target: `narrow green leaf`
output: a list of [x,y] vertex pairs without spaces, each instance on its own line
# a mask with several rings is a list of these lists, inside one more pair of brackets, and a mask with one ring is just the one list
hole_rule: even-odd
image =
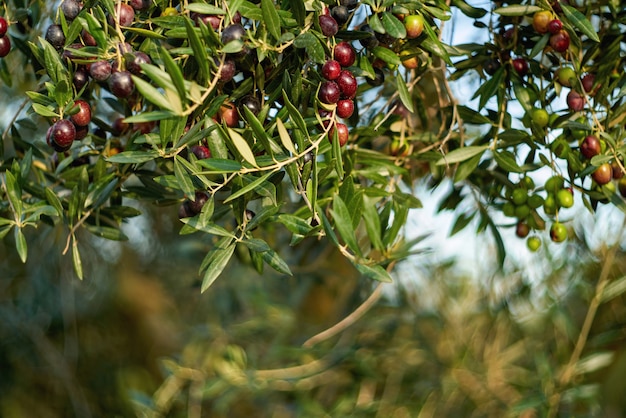
[[483,153],[489,147],[486,145],[484,146],[468,146],[456,149],[447,154],[438,161],[437,161],[436,165],[448,165],[467,160],[475,156]]
[[78,185],[73,188],[72,193],[69,200],[68,214],[68,218],[71,226],[78,217],[80,202],[81,204],[81,194]]
[[198,65],[199,69],[199,83],[204,84],[208,80],[210,72],[209,67],[209,58],[206,50],[194,28],[192,21],[186,17],[185,22],[189,42],[194,52],[194,58]]
[[480,86],[476,91],[472,99],[480,97],[478,109],[483,109],[490,98],[491,99],[499,90],[500,92],[504,87],[505,67],[501,66],[491,78]]
[[72,100],[73,92],[70,86],[68,80],[63,79],[55,84],[55,89],[54,94],[55,100],[59,108],[65,108]]
[[53,106],[55,105],[55,101],[53,99],[46,95],[33,91],[27,91],[25,94],[30,98],[33,103],[36,103],[45,106]]
[[26,239],[21,229],[17,225],[14,229],[16,248],[18,252],[20,258],[23,263],[25,263],[27,259],[27,255],[28,251]]
[[409,112],[414,113],[413,102],[411,95],[401,74],[399,72],[396,77],[397,84],[398,90],[399,95],[402,102]]
[[76,39],[82,30],[83,28],[81,23],[78,19],[74,19],[71,23],[67,31],[66,36],[66,45],[72,44]]
[[318,63],[323,63],[325,59],[325,53],[324,48],[316,36],[309,32],[304,32],[296,37],[294,41],[294,46],[298,48],[305,48],[310,58],[314,61]]
[[609,162],[614,159],[614,156],[610,154],[606,155],[601,154],[593,157],[590,161],[593,166],[598,167],[603,164]]
[[447,51],[444,44],[440,41],[439,37],[435,31],[431,28],[430,24],[426,23],[424,25],[424,31],[428,37],[422,41],[420,46],[424,49],[430,51],[444,60],[448,65],[453,66],[453,64]]
[[256,252],[265,252],[270,250],[270,248],[268,244],[263,240],[254,238],[247,238],[249,239],[244,239],[242,242],[245,246]]
[[163,35],[152,30],[144,29],[145,28],[131,27],[125,27],[124,30],[149,38],[162,40],[167,39],[167,37]]
[[58,216],[63,217],[63,213],[64,213],[62,205],[60,200],[54,191],[47,187],[45,189],[46,199],[50,205],[54,207],[58,214]]
[[33,159],[33,148],[29,148],[24,155],[22,159],[19,164],[20,169],[22,178],[27,178],[30,172],[31,167]]
[[233,128],[228,128],[228,134],[229,138],[243,159],[254,167],[258,167],[253,153],[249,145],[245,139],[237,132]]
[[51,109],[50,107],[38,104],[39,103],[33,103],[32,106],[33,110],[38,114],[44,117],[54,117],[58,118],[59,114]]
[[74,236],[72,242],[72,255],[74,270],[77,276],[80,280],[83,280],[83,272],[82,263],[78,247],[78,243]]
[[281,35],[281,30],[280,19],[273,0],[261,0],[261,6],[263,17],[264,22],[270,34],[278,41]]
[[525,171],[517,164],[517,163],[513,154],[509,151],[504,150],[499,152],[493,152],[494,158],[499,166],[505,170],[509,172],[521,173]]
[[188,173],[183,166],[180,160],[183,158],[176,154],[174,161],[174,173],[177,180],[179,184],[180,189],[184,192],[186,196],[193,200],[194,200],[195,196],[195,188],[192,180]]
[[144,112],[139,114],[128,117],[124,119],[124,122],[129,123],[137,123],[144,122],[159,121],[171,118],[177,116],[173,112],[160,110],[158,111]]
[[276,217],[277,221],[282,224],[291,232],[295,234],[302,235],[307,235],[313,228],[307,221],[297,216],[283,213]]
[[330,211],[333,217],[334,224],[344,241],[353,252],[358,255],[361,255],[361,250],[358,245],[355,232],[352,226],[351,216],[349,211],[343,200],[336,194],[333,199],[333,209]]
[[492,219],[485,214],[484,216],[487,216],[487,222],[494,237],[496,243],[497,255],[498,262],[499,268],[503,268],[505,258],[506,256],[506,252],[503,240],[498,228],[495,224]]
[[[227,203],[245,194],[246,193],[251,191],[258,187],[270,177],[274,173],[270,172],[262,176],[257,178],[232,194],[223,202]],[[244,179],[249,180],[248,177],[244,177]]]
[[204,3],[197,2],[199,3],[191,3],[186,5],[186,9],[190,11],[202,14],[211,15],[225,15],[226,13],[222,8]]
[[282,121],[280,118],[276,118],[276,122],[280,140],[283,146],[293,155],[297,154],[296,150],[289,134]]
[[471,158],[460,163],[455,173],[454,178],[454,182],[456,183],[464,180],[477,168],[480,161],[482,157],[482,154],[479,154]]
[[141,215],[142,213],[141,211],[135,208],[127,206],[110,206],[101,208],[101,212],[109,215],[116,219],[121,219],[135,217]]
[[306,11],[305,6],[303,0],[290,0],[290,2],[288,3],[294,17],[300,26],[304,25],[306,15]]
[[519,102],[526,112],[528,112],[533,108],[535,103],[536,97],[535,95],[531,95],[530,89],[525,87],[522,83],[518,82],[513,82],[513,84],[515,95]]
[[269,249],[261,254],[263,260],[275,270],[280,273],[292,276],[293,275],[287,263],[273,250]]
[[[117,187],[119,179],[118,178],[114,178],[108,181],[101,182],[101,184],[93,190],[87,198],[85,202],[86,206],[92,205],[92,209],[96,209],[106,202]],[[114,176],[112,173],[110,176]]]
[[239,162],[231,160],[226,159],[214,158],[202,160],[197,161],[197,164],[208,169],[212,173],[224,173],[224,174],[237,172],[241,170],[242,166]]
[[126,235],[120,230],[116,228],[110,227],[91,225],[86,225],[86,229],[91,233],[96,236],[111,240],[118,241],[127,241],[128,239]]
[[268,134],[265,128],[256,116],[247,106],[243,106],[244,114],[246,120],[252,129],[255,136],[261,143],[266,151],[271,157],[275,151],[271,145],[271,139]]
[[369,58],[365,56],[360,56],[359,59],[359,67],[362,71],[364,75],[371,79],[375,79],[375,72],[371,62]]
[[165,90],[168,89],[176,89],[173,81],[171,76],[164,70],[152,64],[142,64],[141,67],[144,74],[148,77],[159,87]]
[[405,226],[408,215],[409,209],[408,205],[404,204],[399,204],[394,201],[393,208],[394,212],[393,220],[390,227],[385,230],[383,237],[383,243],[388,247],[393,245],[398,239],[398,235],[402,227]]
[[388,34],[396,38],[403,39],[406,37],[406,29],[403,23],[391,13],[387,12],[383,12],[382,17],[382,22],[385,29]]
[[[169,143],[174,141],[176,138],[180,138],[183,136],[187,122],[187,116],[180,116],[178,117],[170,118],[162,120],[160,124],[159,131],[160,141],[163,148],[166,148]],[[194,124],[195,132],[200,128],[199,124]]]
[[232,54],[240,52],[243,48],[245,43],[241,40],[237,39],[238,40],[233,40],[227,43],[221,50],[222,53],[227,54]]
[[383,267],[379,265],[369,266],[364,264],[358,263],[353,263],[356,268],[359,272],[367,277],[380,282],[389,283],[394,282],[389,274]]
[[152,103],[158,106],[163,109],[176,113],[174,107],[163,94],[160,93],[157,89],[147,82],[142,79],[138,77],[133,75],[132,78],[138,91],[148,100]]
[[318,39],[312,34],[308,32],[303,32],[295,38],[294,42],[294,46],[297,48],[306,48],[312,45],[313,44],[318,43]]
[[333,159],[335,163],[334,166],[338,177],[343,180],[345,174],[343,164],[342,151],[340,143],[338,139],[338,133],[336,128],[328,135],[333,135],[330,139],[332,144],[332,153]]
[[186,92],[183,74],[180,68],[173,59],[167,50],[162,47],[159,49],[161,58],[170,77],[172,82],[174,85],[182,103],[186,102]]
[[326,234],[336,246],[340,245],[332,225],[329,220],[325,214],[323,209],[316,205],[316,212],[319,217],[322,221],[322,225],[324,230]]
[[533,58],[543,51],[546,46],[548,43],[550,37],[549,34],[544,34],[535,44],[532,49],[528,56],[529,58]]
[[244,1],[245,0],[230,0],[228,3],[228,12],[230,16],[234,15],[238,12]]
[[367,21],[371,29],[377,32],[382,34],[385,33],[385,29],[378,15],[373,15]]
[[267,220],[273,216],[278,212],[279,208],[277,204],[273,203],[272,204],[264,206],[246,223],[245,228],[245,232],[251,231]]
[[380,59],[389,64],[396,65],[400,65],[401,63],[399,56],[388,48],[378,46],[374,48],[373,53],[376,57]]
[[384,246],[380,235],[381,229],[379,214],[376,208],[375,200],[363,195],[363,210],[362,214],[367,232],[373,247],[380,251],[384,250]]
[[464,213],[461,213],[457,218],[450,232],[449,236],[453,236],[454,235],[465,228],[471,221],[474,217],[475,216],[475,212],[473,213],[468,214]]
[[443,21],[447,21],[451,19],[451,15],[448,7],[446,11],[441,9],[441,4],[436,4],[438,5],[434,7],[424,3],[422,13],[431,15],[433,18],[438,19]]
[[50,78],[55,84],[64,81],[68,82],[69,78],[67,70],[63,65],[60,59],[59,53],[43,38],[39,38],[41,44],[44,50],[44,58],[45,62],[44,64],[46,71]]
[[45,202],[41,201],[29,207],[25,214],[29,214],[24,221],[26,223],[32,222],[35,223],[39,221],[42,215],[50,216],[54,216],[57,214],[55,209],[51,205],[46,205]]
[[259,7],[253,3],[249,1],[244,1],[241,5],[239,10],[243,17],[247,18],[254,21],[262,21],[263,17],[262,12]]
[[5,171],[5,182],[7,195],[10,204],[15,214],[16,218],[21,220],[22,216],[23,208],[21,197],[21,189],[19,185],[16,180],[15,176],[9,171]]
[[477,19],[482,18],[486,13],[487,15],[487,10],[480,8],[476,8],[470,5],[462,0],[452,0],[452,4],[458,8],[462,13],[471,18]]
[[307,196],[311,203],[311,207],[316,209],[318,208],[317,203],[317,198],[319,178],[317,157],[315,155],[311,162],[312,163],[311,170],[311,180],[306,185],[306,192]]
[[534,13],[543,9],[538,6],[530,5],[513,5],[509,6],[496,8],[493,12],[500,15],[505,16],[522,16]]
[[206,268],[201,287],[201,292],[206,291],[211,286],[227,265],[234,252],[236,246],[233,239],[225,237],[219,241],[215,248],[208,253],[203,261],[201,268],[201,272]]
[[571,23],[590,39],[596,42],[600,42],[599,37],[595,29],[589,20],[583,14],[573,7],[565,4],[563,4],[562,9],[567,19]]
[[185,235],[197,231],[201,231],[210,234],[218,236],[226,237],[234,239],[235,237],[233,234],[224,228],[216,224],[211,222],[207,222],[200,217],[196,216],[191,218],[184,218],[180,220],[186,225],[180,230],[180,235]]
[[215,204],[214,195],[211,195],[209,199],[205,203],[202,208],[199,218],[201,224],[206,224],[210,223],[210,222],[215,210]]
[[104,48],[107,44],[107,37],[98,19],[93,15],[89,13],[83,13],[79,19],[84,18],[87,24],[88,28],[88,32],[93,36],[96,41],[98,48]]
[[457,108],[458,113],[464,123],[477,124],[481,125],[482,124],[493,124],[493,121],[475,110],[463,105],[458,105]]
[[117,163],[142,163],[156,159],[159,155],[157,151],[151,150],[147,151],[124,151],[109,157],[106,160],[110,162]]
[[[306,135],[307,139],[310,139],[308,134],[308,130],[304,119],[299,111],[293,104],[289,99],[285,91],[283,89],[283,97],[289,116],[291,120],[297,127],[300,131]],[[303,152],[304,148],[304,144],[302,141],[298,141],[297,143],[299,151]]]

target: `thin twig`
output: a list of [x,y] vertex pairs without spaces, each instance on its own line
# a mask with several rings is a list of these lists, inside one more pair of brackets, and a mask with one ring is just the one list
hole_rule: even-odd
[[17,111],[3,132],[2,136],[2,140],[3,142],[6,138],[10,130],[23,110],[29,102],[30,99],[27,97],[20,105]]
[[364,315],[380,298],[382,294],[382,287],[383,283],[379,283],[370,296],[355,310],[342,320],[331,327],[315,335],[304,342],[303,347],[309,348],[340,333],[352,325]]

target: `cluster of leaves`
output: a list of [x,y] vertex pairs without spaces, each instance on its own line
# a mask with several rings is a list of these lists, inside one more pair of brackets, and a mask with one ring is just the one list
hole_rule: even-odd
[[[291,269],[269,244],[254,234],[255,229],[281,225],[293,234],[292,246],[309,236],[332,241],[362,274],[377,280],[390,281],[387,265],[410,254],[412,243],[403,241],[400,234],[410,209],[421,206],[410,190],[415,180],[429,175],[439,183],[452,167],[457,186],[442,207],[455,209],[468,187],[477,191],[479,210],[462,214],[454,230],[460,230],[479,214],[479,231],[488,228],[500,238],[490,208],[503,208],[510,199],[518,178],[546,166],[560,177],[567,163],[567,185],[583,193],[586,203],[609,200],[623,207],[623,200],[607,187],[599,188],[585,181],[598,165],[613,159],[621,168],[623,92],[620,25],[625,13],[614,4],[576,7],[544,3],[507,5],[489,10],[475,8],[460,0],[454,2],[386,1],[339,2],[351,5],[348,19],[333,36],[325,36],[318,20],[333,4],[315,1],[238,0],[209,2],[144,1],[128,25],[120,25],[120,2],[86,1],[75,19],[58,12],[54,17],[63,31],[64,42],[57,48],[37,34],[46,31],[38,20],[17,42],[21,61],[36,72],[37,88],[29,93],[29,113],[6,130],[15,151],[3,156],[1,235],[13,232],[20,257],[25,261],[28,253],[22,230],[29,225],[62,223],[70,228],[65,252],[72,248],[76,274],[84,276],[76,233],[81,229],[112,240],[125,240],[121,222],[140,213],[127,203],[132,198],[161,205],[186,203],[207,198],[197,213],[182,212],[182,234],[201,232],[215,237],[213,248],[200,264],[204,291],[220,274],[239,245],[249,250],[251,264],[260,272],[266,264],[287,275]],[[356,48],[356,60],[350,70],[360,81],[347,147],[341,147],[333,124],[336,108],[318,100],[322,64],[333,56],[335,46],[344,40]],[[42,137],[27,141],[20,128],[45,119],[51,123],[77,112],[79,97],[93,107],[92,132],[66,152],[53,152]],[[109,84],[92,81],[77,87],[76,74],[97,61],[110,61],[116,72],[131,66],[138,50],[149,58],[132,77],[135,92],[122,98]],[[554,79],[554,69],[570,63],[578,76],[593,71],[597,89],[588,94],[576,83],[587,104],[582,112],[557,109],[561,87]],[[456,10],[476,20],[476,26],[489,33],[490,43],[449,46],[440,41],[440,27]],[[481,77],[487,62],[496,60],[499,67],[477,87],[478,110],[456,104],[445,76],[447,67],[455,67],[454,79],[478,68]],[[547,35],[534,34],[524,17],[548,9],[560,17],[573,45],[562,55],[549,50]],[[588,162],[581,159],[571,133],[573,129],[595,131],[608,145],[601,155]],[[537,106],[553,110],[549,127],[539,127],[525,115],[525,128],[517,127],[509,112],[516,101],[527,111]],[[425,20],[423,33],[409,39],[402,18],[417,13]],[[537,206],[517,218],[535,229],[543,229],[543,215]],[[4,12],[13,23],[33,5],[15,1],[17,7]],[[514,70],[512,55],[528,60],[531,69],[523,75]],[[471,137],[464,131],[467,124],[482,125],[484,133]],[[200,146],[210,149],[210,158],[199,158],[191,149]],[[244,31],[233,37],[224,35],[235,24]],[[224,109],[236,110],[230,121]],[[198,17],[212,16],[214,24]],[[505,253],[499,238],[501,260]],[[557,142],[572,152],[553,146]],[[256,105],[245,105],[251,97]]]

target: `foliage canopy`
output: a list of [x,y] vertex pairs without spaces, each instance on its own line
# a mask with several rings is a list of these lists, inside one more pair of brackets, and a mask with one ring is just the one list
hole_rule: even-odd
[[[248,248],[251,264],[261,272],[266,264],[286,275],[291,271],[275,248],[253,234],[254,229],[283,227],[293,234],[292,246],[308,236],[331,240],[365,276],[389,282],[388,264],[409,254],[413,244],[400,239],[408,211],[421,205],[410,189],[416,180],[427,176],[434,185],[451,176],[456,186],[442,207],[453,210],[466,195],[475,199],[470,211],[459,215],[455,232],[479,217],[478,231],[488,229],[497,238],[500,261],[506,256],[494,214],[501,211],[516,220],[518,236],[545,229],[549,221],[552,240],[563,241],[567,233],[558,218],[571,203],[562,188],[579,195],[591,211],[601,202],[625,207],[612,179],[623,177],[623,14],[618,2],[577,4],[499,4],[488,10],[465,3],[370,1],[332,5],[321,2],[228,1],[222,2],[131,2],[135,6],[110,1],[65,2],[44,34],[40,18],[46,15],[46,3],[18,1],[4,12],[11,23],[10,35],[17,51],[2,60],[1,77],[9,87],[15,79],[9,68],[26,67],[31,91],[2,136],[2,236],[12,233],[19,256],[25,262],[28,254],[23,228],[43,223],[68,225],[67,253],[71,247],[77,276],[84,276],[76,232],[82,229],[111,240],[125,240],[120,223],[140,213],[128,204],[130,198],[162,205],[181,203],[182,234],[199,232],[215,236],[215,246],[200,264],[204,291],[219,275],[239,244]],[[487,31],[486,43],[447,45],[441,41],[441,28],[456,11],[473,20],[476,31]],[[448,81],[471,75],[480,77],[473,98],[479,102],[476,108],[455,99]],[[343,65],[342,78],[326,80],[321,66],[332,57]],[[57,122],[70,118],[79,130],[62,144]],[[75,124],[82,100],[94,116],[84,126]],[[548,182],[534,181],[532,175],[544,167],[554,175]],[[45,142],[38,128],[44,119],[53,124]],[[593,136],[600,145],[586,153],[583,138]],[[327,94],[339,84],[341,90],[342,104]],[[512,117],[511,108],[522,107],[522,117]],[[556,30],[544,22],[557,20]],[[347,87],[357,79],[358,90]]]

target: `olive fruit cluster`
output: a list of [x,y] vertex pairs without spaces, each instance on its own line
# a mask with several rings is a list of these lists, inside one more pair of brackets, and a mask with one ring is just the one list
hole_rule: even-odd
[[573,194],[573,190],[564,186],[564,179],[559,176],[552,176],[545,182],[545,188],[547,195],[543,204],[544,212],[548,215],[556,215],[560,208],[568,208],[572,207],[574,203]]
[[[321,84],[318,93],[318,98],[322,105],[329,108],[335,105],[335,115],[341,118],[349,118],[354,112],[354,99],[356,95],[358,84],[354,74],[347,68],[353,65],[356,59],[356,53],[353,47],[348,42],[342,41],[337,44],[333,49],[333,58],[325,62],[321,68],[321,74],[325,80]],[[335,129],[341,146],[345,145],[348,139],[348,130],[346,125],[335,120],[331,121],[325,121],[326,127],[329,123],[333,124],[328,134],[331,141],[334,136]],[[326,116],[325,112],[321,113]]]
[[10,39],[6,34],[8,30],[8,23],[4,17],[0,17],[0,57],[3,57],[7,56],[11,49],[11,43]]
[[536,187],[533,181],[530,177],[525,177],[511,189],[507,190],[507,201],[503,206],[503,212],[506,216],[518,218],[517,235],[522,238],[526,237],[531,229],[544,229],[545,225],[543,220],[536,211],[540,207],[544,204],[544,198],[532,190]]
[[567,51],[570,45],[570,37],[567,31],[563,29],[563,24],[558,18],[554,18],[552,12],[547,10],[537,11],[533,16],[533,20],[532,25],[536,32],[543,35],[543,34],[550,33],[549,44],[556,52],[564,53],[563,52]]
[[83,139],[88,134],[88,126],[91,121],[91,107],[86,101],[79,99],[74,102],[69,119],[62,119],[55,122],[47,131],[46,140],[49,146],[58,152],[63,152],[68,150],[72,145],[74,141]]
[[[573,190],[565,187],[564,179],[560,176],[552,176],[545,183],[546,198],[544,198],[534,190],[534,182],[528,177],[523,178],[515,187],[507,192],[507,201],[503,206],[503,213],[507,216],[517,218],[516,235],[521,238],[527,238],[527,245],[530,250],[536,251],[541,244],[541,240],[536,236],[529,236],[531,230],[545,230],[545,222],[537,211],[541,207],[545,214],[551,216],[557,215],[559,209],[572,207],[574,203]],[[567,227],[556,220],[550,227],[550,237],[555,242],[563,242],[567,237]]]
[[201,191],[196,191],[195,195],[193,200],[186,199],[179,208],[178,216],[180,219],[194,216],[200,213],[202,209],[210,197],[207,192]]
[[[601,154],[606,147],[605,143],[594,135],[588,135],[580,142],[580,153],[585,159],[590,160],[595,156]],[[613,168],[608,162],[602,164],[596,168],[592,175],[593,180],[600,186],[607,184],[613,179]],[[615,171],[621,172],[621,170],[617,170]]]
[[[597,137],[591,134],[592,128],[582,130],[582,125],[588,125],[589,119],[583,114],[591,99],[600,89],[593,66],[583,67],[587,73],[577,73],[578,65],[572,65],[571,36],[575,36],[575,29],[561,21],[565,13],[554,2],[551,7],[535,12],[529,25],[524,25],[514,19],[501,17],[501,31],[495,37],[495,51],[485,58],[482,69],[487,75],[495,75],[506,62],[509,66],[504,74],[506,85],[515,87],[514,94],[526,110],[523,123],[538,139],[538,145],[546,146],[552,155],[563,160],[568,166],[572,186],[577,177],[590,174],[594,181],[592,190],[587,191],[592,203],[606,192],[605,185],[612,187],[613,173],[622,169],[616,164],[604,163],[596,167],[591,167],[591,158],[605,153],[606,145]],[[517,218],[516,234],[524,238],[534,229],[544,229],[545,222],[536,210],[542,211],[549,217],[555,217],[555,221],[549,228],[551,240],[561,242],[567,238],[567,228],[558,221],[559,210],[570,207],[574,204],[573,187],[566,187],[561,176],[555,175],[544,184],[545,194],[529,193],[531,188],[521,182],[506,194],[506,201],[502,208],[505,215]],[[566,115],[560,116],[549,112],[548,106],[553,95],[561,95],[563,86],[567,104]],[[530,74],[531,64],[534,76],[543,70],[545,78],[552,81],[549,94],[535,84],[532,78],[520,82],[514,78],[525,78]],[[530,61],[525,51],[537,49],[540,41],[547,61],[536,62]],[[563,128],[561,134],[551,142],[546,141],[547,128]],[[542,241],[536,237],[528,237],[528,249],[536,250]],[[551,62],[552,70],[547,66],[547,62]],[[526,94],[517,94],[521,89]],[[552,77],[546,71],[552,71]],[[526,88],[519,89],[520,84]]]

